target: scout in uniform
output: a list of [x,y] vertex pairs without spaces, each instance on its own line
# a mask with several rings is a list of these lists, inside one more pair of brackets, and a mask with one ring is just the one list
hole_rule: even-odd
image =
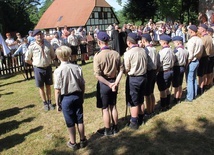
[[158,68],[157,81],[158,88],[160,92],[160,99],[161,111],[165,111],[165,110],[169,109],[170,101],[170,93],[169,88],[170,88],[173,75],[173,71],[174,61],[175,57],[173,52],[169,45],[169,43],[171,40],[171,39],[168,35],[162,34],[160,37],[160,44],[162,47],[163,48],[159,51],[157,60],[158,64]]
[[[113,50],[110,50],[109,45],[108,47],[108,42],[110,38],[106,32],[100,32],[97,34],[97,38],[98,46],[99,46],[101,50],[97,53],[95,55],[93,64],[95,77],[96,77],[98,81],[97,86],[97,107],[102,109],[103,118],[104,122],[104,129],[103,134],[106,136],[110,135],[115,134],[118,132],[118,114],[116,106],[117,92],[117,88],[120,80],[123,74],[123,64],[121,63],[121,59],[119,53]],[[112,121],[113,125],[111,129],[110,127],[111,125],[111,121],[110,116],[112,116]],[[100,132],[98,129],[98,133]]]
[[152,40],[150,34],[147,33],[142,35],[142,39],[141,40],[145,50],[148,56],[147,73],[147,79],[145,95],[146,102],[146,106],[147,114],[150,115],[153,113],[154,113],[155,103],[155,98],[153,93],[154,91],[154,86],[156,81],[157,63],[157,53],[156,48],[151,45],[150,43]]
[[183,80],[186,64],[187,64],[188,52],[184,47],[183,44],[183,38],[179,36],[176,36],[172,38],[172,40],[174,44],[175,48],[174,52],[175,56],[175,63],[173,69],[173,77],[172,84],[174,88],[174,101],[172,102],[176,103],[180,102],[180,101],[182,94],[182,86]]
[[[66,46],[62,46],[57,48],[56,50],[56,54],[58,58],[61,62],[61,64],[54,72],[54,78],[55,98],[56,104],[58,108],[57,108],[59,111],[62,110],[66,124],[66,125],[68,129],[70,139],[67,145],[69,148],[73,149],[73,150],[78,148],[76,141],[76,131],[75,124],[77,124],[77,126],[80,138],[80,146],[81,148],[86,146],[87,142],[85,135],[84,129],[83,116],[83,103],[84,99],[83,99],[85,88],[85,82],[83,76],[82,69],[77,65],[71,64],[69,61],[71,53],[71,51],[70,47]],[[61,98],[61,103],[59,102],[59,98]]]
[[144,104],[143,106],[146,82],[147,78],[146,74],[147,70],[147,55],[144,49],[139,47],[138,46],[137,41],[138,43],[139,38],[136,33],[129,33],[127,39],[128,50],[124,53],[124,59],[125,73],[127,74],[126,85],[126,101],[129,106],[130,106],[131,118],[129,123],[129,127],[133,129],[138,129],[139,125],[142,123],[144,110]]
[[195,25],[191,25],[190,27],[189,25],[188,34],[190,35],[190,39],[189,39],[187,44],[188,58],[188,64],[186,73],[187,83],[187,89],[186,102],[191,102],[196,98],[197,94],[197,78],[196,78],[198,66],[199,64],[199,58],[201,57],[203,50],[203,43],[201,39],[197,35],[197,30],[198,30],[196,26]]
[[[51,85],[53,84],[52,73],[51,61],[55,58],[55,53],[53,48],[49,42],[44,39],[44,36],[40,29],[36,29],[35,31],[34,29],[33,36],[35,37],[36,41],[30,44],[28,48],[28,50],[25,55],[25,62],[31,65],[33,65],[34,69],[34,70],[36,85],[39,89],[39,91],[40,97],[41,97],[44,104],[44,110],[47,111],[51,109],[54,109],[53,105],[51,103]],[[44,88],[44,84],[45,84],[46,90],[45,92]]]

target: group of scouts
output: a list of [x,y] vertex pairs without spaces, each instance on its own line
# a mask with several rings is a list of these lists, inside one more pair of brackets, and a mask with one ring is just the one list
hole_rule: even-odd
[[[160,111],[167,111],[170,107],[170,90],[171,82],[174,89],[174,103],[180,102],[182,94],[182,85],[184,73],[186,73],[187,88],[186,101],[191,102],[196,98],[198,93],[202,94],[205,86],[212,86],[213,78],[214,54],[212,36],[207,33],[211,31],[204,23],[196,27],[195,25],[191,25],[188,30],[190,38],[187,44],[187,50],[184,46],[182,37],[176,36],[172,38],[164,34],[160,36],[160,44],[162,48],[158,53],[151,43],[152,40],[150,35],[145,33],[139,36],[135,33],[130,32],[127,36],[127,49],[122,60],[120,54],[116,51],[111,49],[108,43],[110,39],[109,35],[105,31],[100,31],[97,35],[97,43],[101,50],[95,54],[93,62],[94,75],[97,79],[97,107],[102,109],[102,113],[104,125],[104,129],[97,132],[107,136],[114,135],[119,132],[118,123],[118,113],[116,105],[117,101],[117,96],[119,84],[123,74],[126,74],[126,103],[130,108],[131,117],[127,127],[133,129],[137,129],[143,123],[144,117],[144,96],[146,100],[146,109],[148,115],[154,114],[155,106],[155,98],[153,92],[156,81],[160,92]],[[70,62],[70,58],[72,51],[70,47],[63,45],[57,48],[55,52],[48,42],[44,41],[44,37],[40,30],[36,30],[34,33],[36,40],[34,44],[30,45],[26,54],[25,61],[34,66],[36,83],[39,88],[41,98],[42,98],[46,109],[52,109],[52,105],[50,101],[50,85],[53,84],[51,73],[50,60],[55,58],[54,53],[61,62],[60,66],[54,71],[54,78],[55,100],[58,111],[62,111],[68,130],[70,139],[66,145],[73,150],[87,146],[87,140],[85,135],[83,119],[83,107],[85,86],[85,82],[83,77],[82,70],[78,65]],[[75,125],[76,123],[80,137],[80,143],[76,143],[75,133],[76,133]],[[175,49],[172,49],[169,44],[172,39]],[[48,94],[45,94],[44,87],[44,83],[46,87]],[[199,77],[199,86],[197,83],[197,72]],[[48,99],[46,103],[46,95]]]

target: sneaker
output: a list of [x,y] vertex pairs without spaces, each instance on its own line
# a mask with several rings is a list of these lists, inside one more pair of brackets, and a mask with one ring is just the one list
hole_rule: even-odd
[[50,100],[49,99],[48,104],[50,110],[54,110],[55,109]]
[[44,109],[45,111],[49,111],[49,107],[48,104],[44,104]]
[[78,147],[76,143],[75,144],[71,144],[70,140],[69,142],[68,140],[67,145],[69,148],[70,148],[74,151],[78,149]]
[[50,110],[54,110],[55,109],[53,105],[51,104],[48,105]]
[[87,146],[87,139],[85,137],[84,140],[80,140],[80,148],[83,148]]
[[131,121],[130,122],[129,126],[128,124],[129,128],[136,130],[137,130],[139,126],[138,123],[135,123]]
[[117,128],[117,125],[113,125],[111,128],[111,130],[114,136],[115,135],[119,132],[118,126]]
[[192,100],[185,99],[185,102],[192,102]]
[[102,129],[98,129],[97,132],[99,134],[104,135],[105,128],[100,128]]
[[113,135],[111,128],[105,128],[104,132],[104,136],[109,136]]

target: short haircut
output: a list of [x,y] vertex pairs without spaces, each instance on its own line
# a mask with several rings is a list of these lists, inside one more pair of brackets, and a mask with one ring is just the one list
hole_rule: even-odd
[[61,58],[63,61],[68,61],[71,55],[72,51],[70,47],[63,45],[59,47],[58,47],[55,52],[56,52],[57,57]]

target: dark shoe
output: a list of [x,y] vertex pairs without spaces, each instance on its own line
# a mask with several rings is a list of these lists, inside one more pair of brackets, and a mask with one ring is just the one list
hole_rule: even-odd
[[84,140],[80,140],[80,148],[83,148],[87,146],[87,139],[85,137]]
[[105,136],[109,136],[113,135],[112,130],[108,128],[109,129],[105,128],[104,135]]
[[50,110],[54,110],[55,108],[52,104],[48,104]]
[[118,127],[116,126],[118,125],[113,125],[111,129],[114,136],[115,135],[119,132],[119,131]]
[[44,109],[45,111],[49,111],[49,107],[48,104],[44,104]]
[[76,143],[75,144],[71,144],[70,140],[69,142],[68,140],[67,145],[69,148],[70,148],[74,151],[78,149],[78,147]]
[[55,109],[50,100],[49,99],[48,104],[50,110],[54,110]]
[[135,122],[130,121],[129,128],[136,130],[139,128],[139,127],[138,123],[133,123]]

